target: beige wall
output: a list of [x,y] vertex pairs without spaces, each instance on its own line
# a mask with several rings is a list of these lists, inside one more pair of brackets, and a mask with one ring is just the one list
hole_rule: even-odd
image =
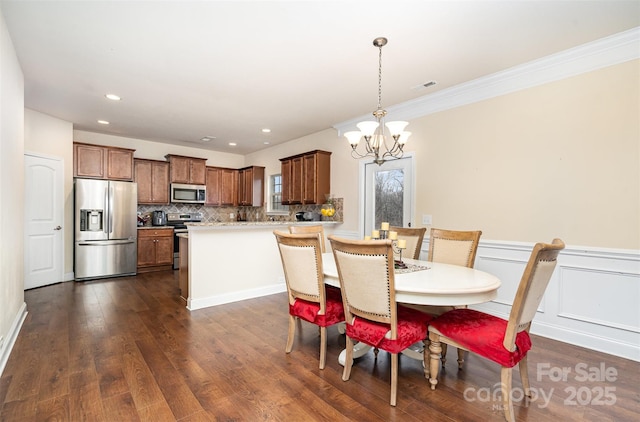
[[637,60],[425,117],[411,124],[414,135],[411,145],[419,156],[417,210],[432,215],[435,226],[460,229],[475,228],[483,229],[483,238],[531,242],[560,237],[569,245],[640,249],[640,154],[639,61]]
[[9,342],[12,329],[17,324],[24,302],[23,280],[24,210],[24,199],[23,195],[24,185],[24,132],[23,128],[24,114],[24,78],[5,24],[4,17],[0,11],[0,189],[0,339],[0,374],[6,361]]
[[73,217],[73,152],[72,143],[73,129],[71,123],[51,116],[25,108],[24,141],[25,152],[29,152],[62,159],[64,168],[64,222],[63,226],[64,246],[64,268],[65,278],[71,277],[73,270],[73,238],[74,234]]

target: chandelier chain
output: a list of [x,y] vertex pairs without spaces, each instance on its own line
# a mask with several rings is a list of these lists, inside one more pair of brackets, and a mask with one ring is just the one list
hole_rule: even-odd
[[381,86],[382,70],[382,45],[378,47],[379,49],[379,65],[378,74],[379,72],[378,81],[378,104],[377,106],[378,110],[381,109],[381,102],[382,90]]

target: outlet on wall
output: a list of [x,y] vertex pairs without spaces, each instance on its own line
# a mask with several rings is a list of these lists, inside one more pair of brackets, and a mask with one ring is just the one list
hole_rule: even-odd
[[423,214],[422,217],[422,224],[425,225],[432,225],[432,215],[427,215]]

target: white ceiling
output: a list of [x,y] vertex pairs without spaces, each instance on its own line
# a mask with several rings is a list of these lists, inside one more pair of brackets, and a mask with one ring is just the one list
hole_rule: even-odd
[[[382,105],[388,107],[616,33],[640,26],[640,1],[348,1],[30,1],[0,0],[0,5],[25,78],[25,107],[71,122],[76,129],[234,153],[244,154],[320,131],[347,120],[370,113],[377,106],[378,50],[371,43],[378,35],[390,39],[383,51]],[[118,103],[103,98],[106,93],[116,93],[123,98]],[[416,88],[431,80],[438,81],[432,88]],[[206,135],[217,137],[207,144],[199,140]],[[108,127],[97,123],[98,118],[112,122]],[[262,134],[261,128],[271,128],[271,134]],[[236,147],[228,147],[230,141],[238,142]]]

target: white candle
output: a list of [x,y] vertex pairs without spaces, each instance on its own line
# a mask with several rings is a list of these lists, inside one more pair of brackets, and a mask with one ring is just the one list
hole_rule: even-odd
[[366,236],[365,235],[364,240],[371,240],[371,236]]
[[406,247],[406,240],[404,239],[399,239],[397,245],[399,249],[405,249]]
[[392,240],[397,240],[398,236],[397,238],[397,232],[395,231],[390,231],[389,234],[389,239]]
[[389,229],[389,223],[387,222],[382,222],[381,225],[380,229],[384,231],[390,230]]
[[372,238],[376,239],[380,237],[379,231],[377,230],[373,230],[372,233]]

